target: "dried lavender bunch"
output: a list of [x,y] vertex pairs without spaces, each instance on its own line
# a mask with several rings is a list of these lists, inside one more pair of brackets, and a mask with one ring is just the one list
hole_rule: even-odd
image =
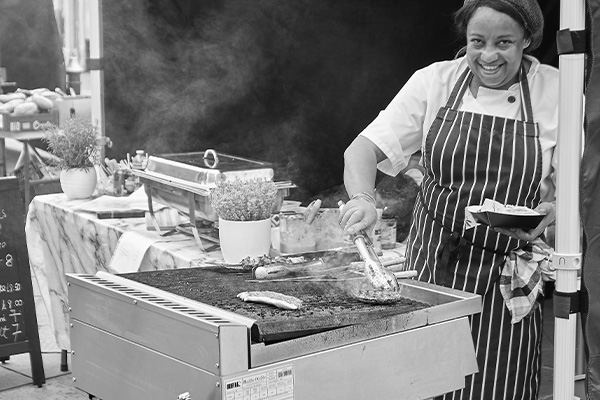
[[48,145],[48,151],[58,158],[50,161],[61,169],[70,169],[77,168],[88,169],[93,167],[93,162],[96,152],[97,126],[93,125],[90,121],[76,117],[67,119],[65,123],[59,126],[52,124],[47,124],[47,128],[43,139]]
[[225,220],[236,221],[255,221],[270,218],[276,200],[277,192],[277,188],[274,182],[263,179],[255,179],[243,180],[237,179],[234,181],[218,181],[210,193],[210,201],[213,209],[219,217]]

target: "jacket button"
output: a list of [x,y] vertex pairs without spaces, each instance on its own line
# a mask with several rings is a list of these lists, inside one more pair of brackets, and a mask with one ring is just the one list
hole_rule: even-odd
[[509,103],[513,103],[517,100],[516,99],[515,97],[511,95],[511,96],[508,97],[508,101]]

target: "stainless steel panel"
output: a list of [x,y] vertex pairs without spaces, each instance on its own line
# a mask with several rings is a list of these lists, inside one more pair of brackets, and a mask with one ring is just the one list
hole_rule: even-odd
[[189,392],[193,400],[217,400],[222,398],[219,378],[214,374],[166,355],[78,321],[74,319],[71,330],[72,356],[72,376],[76,387],[103,400],[143,399],[148,400],[176,400],[181,393]]
[[228,390],[227,384],[268,371],[272,371],[286,367],[291,368],[293,379],[293,397],[286,398],[300,400],[319,400],[342,399],[348,400],[381,399],[425,399],[464,387],[466,376],[478,371],[467,317],[463,317],[437,324],[384,336],[299,357],[286,359],[279,362],[252,369],[247,372],[223,377],[222,382],[224,400]]
[[475,314],[481,312],[481,297],[476,294],[461,291],[415,280],[401,280],[403,295],[417,301],[421,301],[435,306],[426,310],[428,317],[428,323],[431,324],[467,315]]
[[279,362],[290,358],[302,356],[362,341],[427,325],[427,314],[423,312],[413,312],[380,319],[346,327],[267,345],[263,343],[252,343],[250,360],[252,368]]
[[[79,277],[68,276],[69,286],[69,297],[76,300],[71,303],[70,318],[93,326],[161,353],[167,353],[174,358],[216,374],[219,370],[223,358],[229,358],[228,366],[235,371],[247,368],[248,364],[247,345],[248,327],[228,318],[222,313],[211,313],[211,309],[197,302],[193,308],[183,302],[173,301],[147,291],[143,292],[129,286],[120,285],[108,273],[107,280],[91,277]],[[219,335],[231,344],[226,348],[219,348]]]
[[431,306],[412,312],[384,317],[380,319],[340,328],[299,338],[273,344],[256,343],[251,345],[251,366],[256,367],[277,362],[294,357],[305,355],[361,341],[446,321],[481,312],[481,300],[480,296],[423,282],[411,280],[400,280],[402,293],[406,298],[423,302]]

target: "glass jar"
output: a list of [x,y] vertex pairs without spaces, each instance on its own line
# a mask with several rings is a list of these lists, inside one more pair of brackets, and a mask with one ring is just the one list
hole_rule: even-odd
[[393,249],[396,245],[397,225],[395,217],[391,216],[382,216],[380,224],[380,233],[381,249]]

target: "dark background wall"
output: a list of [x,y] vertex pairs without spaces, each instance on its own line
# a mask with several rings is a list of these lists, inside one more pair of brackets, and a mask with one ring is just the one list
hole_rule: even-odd
[[[54,14],[52,0],[0,0],[0,66],[7,69],[7,81],[15,82],[18,87],[29,89],[47,87],[52,90],[57,87],[64,89],[65,83],[65,73],[62,52],[62,40],[59,36]],[[16,87],[7,87],[7,91],[16,89]]]

